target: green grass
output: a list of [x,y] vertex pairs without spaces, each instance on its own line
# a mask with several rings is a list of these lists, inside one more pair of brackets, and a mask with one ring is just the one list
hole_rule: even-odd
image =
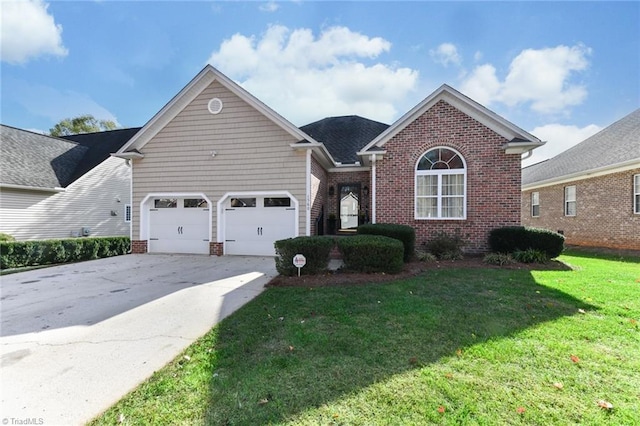
[[[315,288],[271,288],[217,326],[184,353],[99,418],[92,424],[176,424],[249,425],[272,424],[308,425],[537,424],[631,425],[640,423],[640,264],[635,260],[571,252],[561,259],[575,267],[574,271],[539,271],[484,269],[434,269],[422,276],[385,284]],[[600,399],[614,404],[610,411],[598,407]]]

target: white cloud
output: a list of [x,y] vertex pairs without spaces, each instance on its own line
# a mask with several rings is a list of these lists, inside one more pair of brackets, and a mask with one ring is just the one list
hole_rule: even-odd
[[261,4],[259,7],[260,10],[264,12],[274,12],[278,10],[279,9],[279,5],[274,1],[269,1],[269,2]]
[[508,72],[503,82],[498,78],[496,68],[490,64],[479,65],[466,77],[461,86],[463,92],[477,101],[486,105],[497,102],[503,103],[509,106],[528,104],[533,111],[545,114],[557,113],[566,111],[569,107],[581,104],[587,98],[587,91],[585,86],[572,82],[572,77],[578,72],[586,70],[589,64],[588,57],[591,53],[591,49],[583,45],[578,45],[571,47],[561,45],[556,47],[537,50],[527,49],[521,52],[510,64]]
[[247,90],[295,124],[300,125],[329,116],[356,114],[388,123],[397,117],[398,112],[394,105],[414,89],[418,78],[418,71],[381,63],[369,63],[391,49],[391,43],[379,37],[369,37],[344,27],[333,27],[323,30],[317,37],[308,29],[303,28],[292,30],[284,26],[274,25],[259,37],[236,34],[223,42],[218,50],[213,52],[208,62],[239,82]]
[[537,127],[530,132],[547,143],[543,146],[534,150],[531,157],[523,161],[523,166],[531,165],[555,156],[588,138],[603,129],[595,124],[591,124],[581,128],[574,125],[549,124]]
[[55,23],[54,18],[47,10],[49,5],[39,0],[30,0],[26,1],[2,1],[1,6],[2,11],[0,35],[1,53],[2,61],[14,64],[21,64],[43,55],[50,55],[63,57],[67,55],[68,51],[64,46],[62,40],[62,26]]
[[462,61],[462,57],[458,53],[457,49],[455,45],[450,43],[442,43],[435,49],[430,50],[429,53],[432,58],[435,62],[440,64],[446,67],[450,64],[456,65],[460,65]]

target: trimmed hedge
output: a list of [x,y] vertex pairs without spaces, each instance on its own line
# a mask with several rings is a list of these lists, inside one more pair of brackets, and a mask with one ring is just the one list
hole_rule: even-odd
[[565,237],[558,233],[545,229],[520,226],[508,226],[491,230],[489,236],[489,245],[492,252],[501,253],[514,253],[520,251],[526,251],[531,249],[545,253],[549,259],[558,257],[564,249]]
[[50,240],[0,242],[0,269],[7,269],[32,266],[66,263],[89,260],[125,254],[130,250],[130,237],[97,237],[95,238],[78,238]]
[[357,228],[357,233],[367,235],[380,235],[396,239],[402,242],[404,249],[403,262],[409,262],[414,254],[416,237],[415,229],[410,226],[405,225],[382,223],[377,223],[375,224],[366,224],[362,225]]
[[402,242],[397,239],[380,235],[354,235],[356,236],[342,238],[338,239],[337,244],[343,256],[343,260],[346,268],[350,270],[364,272],[382,272],[394,274],[400,272],[403,267],[403,261],[404,247]]
[[330,253],[335,244],[334,238],[326,236],[302,236],[298,237],[275,241],[274,245],[276,252],[276,268],[279,274],[287,276],[297,275],[298,271],[292,262],[293,258],[296,254],[303,254],[306,259],[306,265],[300,270],[301,274],[310,275],[325,271],[328,266]]

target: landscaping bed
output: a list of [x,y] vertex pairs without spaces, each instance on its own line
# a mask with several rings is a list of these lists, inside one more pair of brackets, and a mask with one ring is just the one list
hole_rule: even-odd
[[546,263],[518,263],[502,265],[501,266],[488,264],[479,256],[472,256],[461,259],[453,260],[413,261],[405,264],[401,272],[397,274],[373,273],[364,273],[349,271],[342,269],[321,273],[316,275],[286,276],[279,275],[273,278],[267,285],[272,287],[303,286],[315,287],[341,285],[359,285],[385,282],[414,277],[433,270],[444,269],[469,268],[502,269],[527,270],[571,270],[570,266],[558,260],[552,260]]

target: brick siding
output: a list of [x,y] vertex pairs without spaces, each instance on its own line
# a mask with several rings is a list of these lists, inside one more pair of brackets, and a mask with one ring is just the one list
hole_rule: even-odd
[[[522,221],[524,225],[564,232],[567,244],[582,246],[640,250],[640,214],[633,213],[633,176],[640,173],[640,169],[610,174],[526,191],[522,191]],[[570,217],[564,216],[564,188],[571,185],[576,185],[576,215]],[[540,213],[538,217],[531,217],[531,192],[539,192]]]
[[316,221],[320,216],[324,208],[325,220],[327,215],[326,197],[327,191],[327,173],[312,155],[311,166],[311,175],[312,179],[311,184],[311,217],[310,215],[311,223],[311,235],[317,235],[317,231]]
[[219,256],[223,256],[224,252],[224,243],[220,242],[210,242],[209,245],[209,254],[212,255]]
[[131,249],[132,253],[137,254],[142,254],[147,253],[147,240],[133,240],[131,243]]
[[[383,146],[387,153],[377,165],[377,222],[397,223],[412,226],[416,231],[417,247],[441,232],[460,235],[466,243],[464,250],[468,253],[482,253],[488,251],[488,235],[491,230],[500,226],[520,224],[521,214],[521,160],[519,155],[506,155],[501,147],[507,140],[469,116],[443,101],[440,101],[415,120]],[[430,149],[438,146],[452,147],[463,156],[467,167],[467,216],[465,220],[416,220],[414,212],[415,206],[415,168],[419,158]]]

